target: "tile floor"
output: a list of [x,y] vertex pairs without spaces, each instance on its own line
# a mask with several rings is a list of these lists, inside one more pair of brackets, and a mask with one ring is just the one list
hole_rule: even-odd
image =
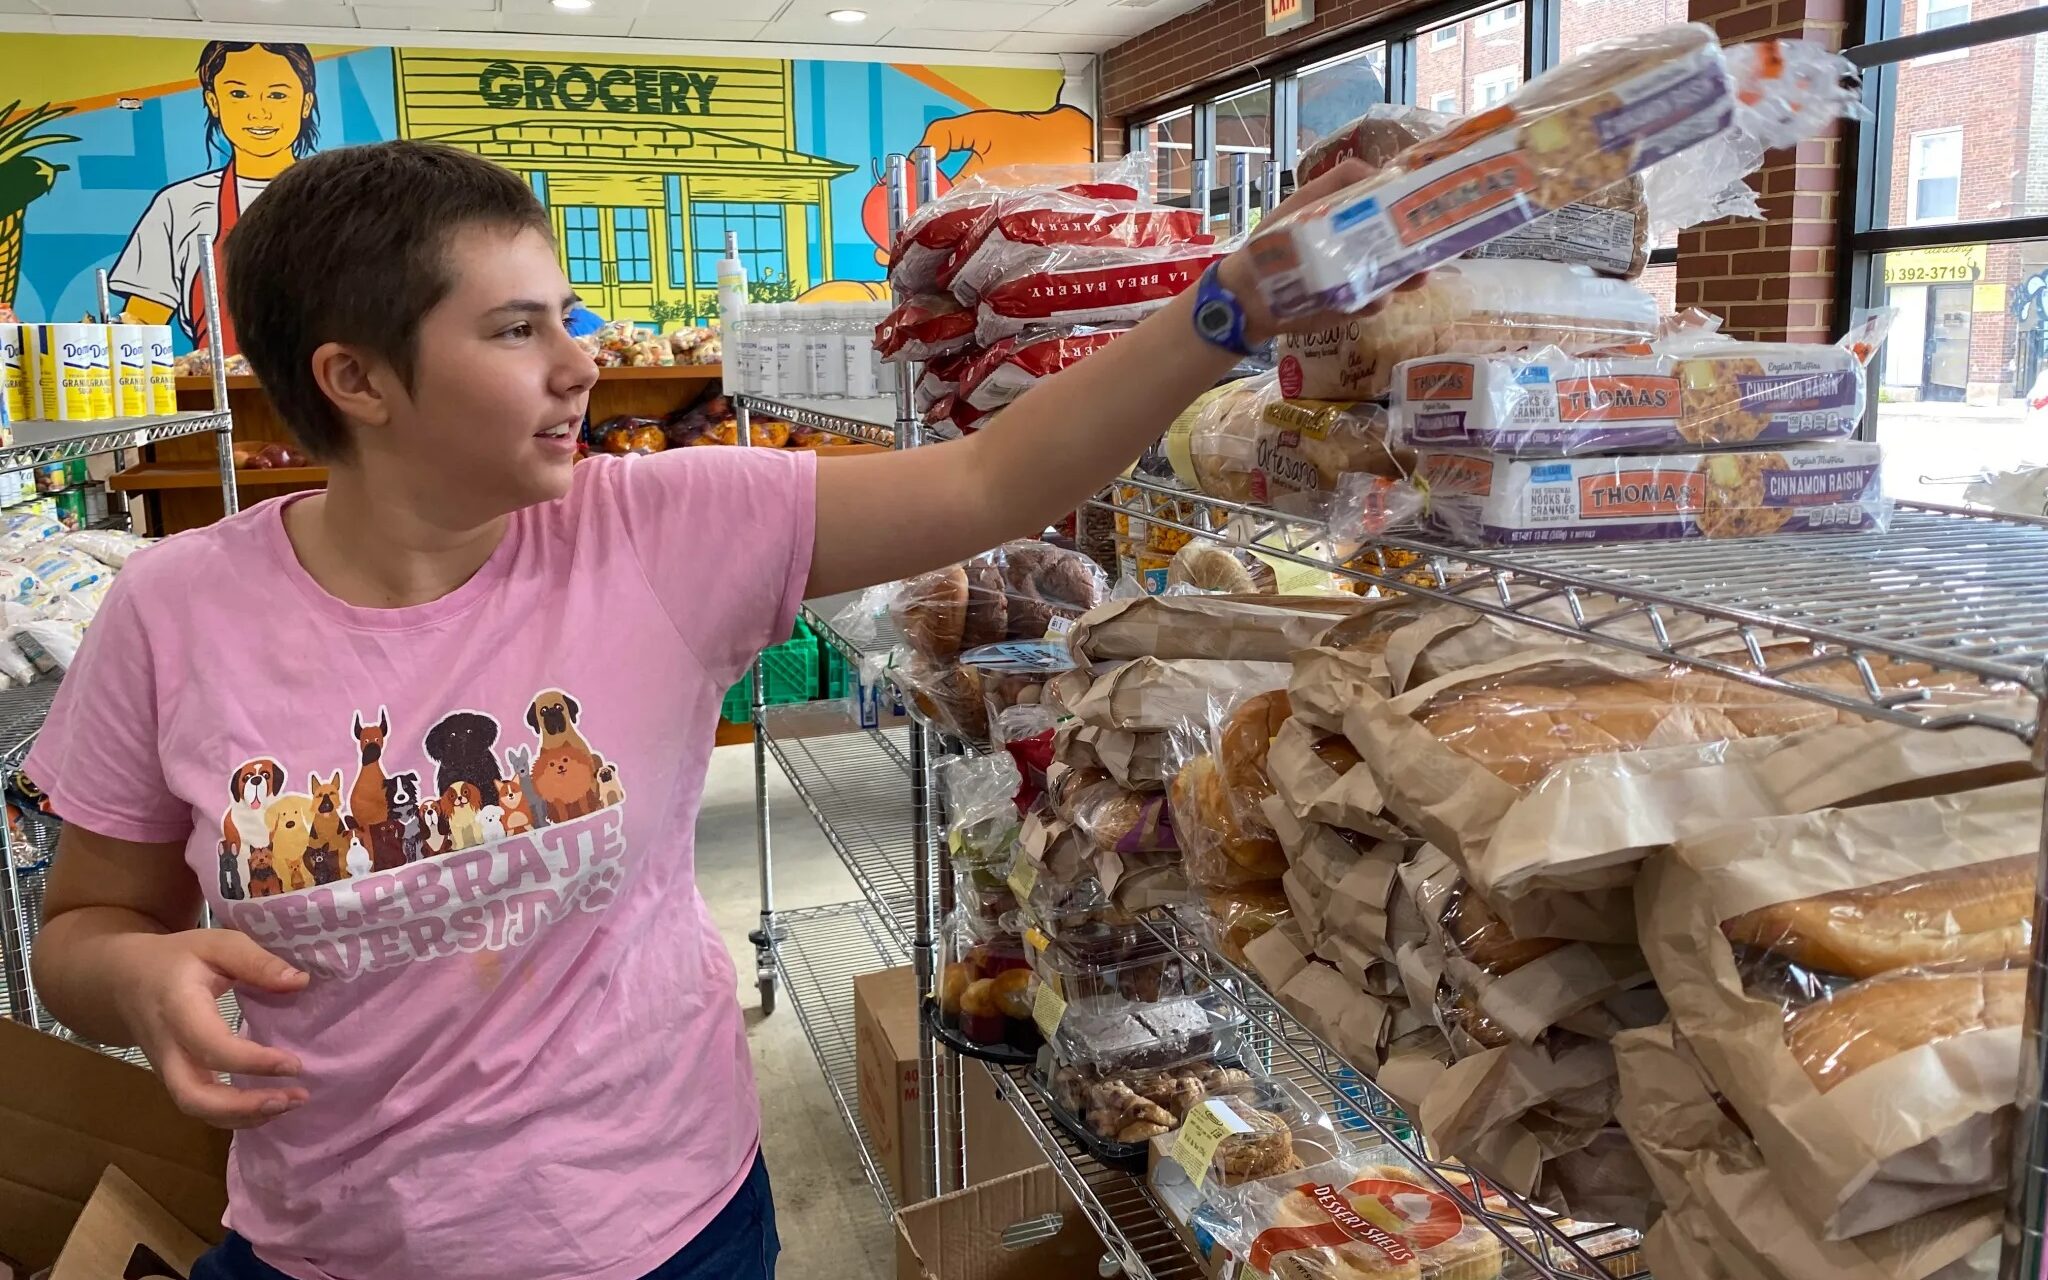
[[[860,1170],[853,1146],[795,1016],[784,1001],[772,1017],[759,1016],[754,950],[746,935],[758,925],[759,893],[752,747],[731,745],[713,752],[697,834],[699,881],[740,973],[740,998],[746,1010],[763,1111],[764,1143],[773,1181],[783,1251],[778,1272],[789,1277],[830,1275],[836,1280],[887,1280],[895,1275],[894,1230]],[[769,766],[773,820],[776,902],[781,908],[851,900],[858,891],[773,762]]]

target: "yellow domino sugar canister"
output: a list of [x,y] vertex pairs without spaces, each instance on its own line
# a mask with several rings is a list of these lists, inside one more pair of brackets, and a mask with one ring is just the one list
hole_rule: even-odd
[[61,421],[83,421],[112,416],[111,370],[106,326],[93,324],[47,324],[33,327],[37,337],[37,371],[41,395],[40,417]]
[[11,323],[0,323],[0,396],[4,396],[6,417],[9,422],[18,422],[35,417],[35,391],[29,326]]
[[114,417],[146,416],[154,412],[151,378],[150,326],[131,324],[109,325]]
[[150,412],[161,416],[177,412],[175,360],[173,353],[173,335],[170,325],[143,326],[148,336],[148,382],[151,404]]

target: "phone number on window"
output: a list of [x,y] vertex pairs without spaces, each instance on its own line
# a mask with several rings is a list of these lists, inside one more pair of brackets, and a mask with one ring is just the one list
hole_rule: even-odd
[[1886,272],[1886,284],[1903,284],[1945,282],[1970,282],[1976,278],[1976,272],[1971,264],[1957,264],[1952,265],[1900,267]]

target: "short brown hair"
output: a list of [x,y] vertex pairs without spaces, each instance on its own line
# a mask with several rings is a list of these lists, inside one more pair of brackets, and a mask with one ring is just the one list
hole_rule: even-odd
[[409,388],[414,375],[420,321],[452,288],[445,249],[454,231],[473,224],[551,234],[548,213],[521,179],[503,167],[456,148],[410,141],[393,141],[321,152],[289,167],[245,210],[226,242],[226,302],[240,346],[280,416],[313,455],[327,459],[347,458],[353,446],[345,422],[312,376],[311,356],[322,343],[339,342],[361,347],[388,361]]

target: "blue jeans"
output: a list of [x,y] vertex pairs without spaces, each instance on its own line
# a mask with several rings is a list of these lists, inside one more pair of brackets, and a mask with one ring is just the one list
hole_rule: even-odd
[[[749,1175],[718,1215],[682,1249],[643,1280],[773,1280],[780,1246],[769,1178],[764,1159],[758,1154]],[[199,1258],[190,1280],[291,1280],[256,1257],[249,1243],[232,1232],[223,1243]],[[410,1280],[414,1278],[387,1277],[378,1280]]]

